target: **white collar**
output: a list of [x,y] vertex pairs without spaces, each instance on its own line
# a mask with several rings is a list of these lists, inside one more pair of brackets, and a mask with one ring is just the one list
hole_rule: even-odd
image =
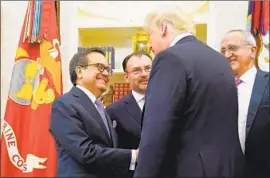
[[145,96],[145,95],[139,93],[133,90],[132,89],[132,94],[135,99],[137,103],[141,101]]
[[176,36],[172,42],[171,41],[170,47],[173,46],[180,40],[187,36],[192,36],[192,34],[188,32],[184,32],[186,33],[182,33]]
[[257,70],[255,66],[254,66],[251,68],[243,74],[240,78],[240,80],[246,83],[254,82],[252,81],[254,80],[256,76]]
[[82,90],[89,98],[94,104],[96,100],[97,99],[95,95],[87,89],[85,87],[78,85],[76,85],[76,87]]

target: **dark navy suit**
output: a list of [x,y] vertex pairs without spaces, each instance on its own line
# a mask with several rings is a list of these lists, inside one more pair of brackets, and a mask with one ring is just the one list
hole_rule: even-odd
[[56,99],[52,107],[50,126],[50,130],[55,140],[58,157],[57,177],[78,177],[101,178],[110,178],[126,172],[128,172],[131,159],[131,150],[120,149],[116,149],[117,143],[116,134],[112,127],[112,124],[107,115],[107,117],[110,133],[109,134],[102,119],[95,106],[88,96],[83,91],[76,87],[73,87],[69,92]]
[[[116,132],[118,136],[118,143],[119,148],[132,149],[137,149],[139,146],[139,144],[141,136],[141,128],[142,112],[137,103],[131,92],[129,94],[120,100],[114,103],[107,107],[106,108],[107,112],[112,120],[117,123],[116,124]],[[130,172],[122,176],[125,178],[133,177],[133,175],[134,171]]]
[[106,108],[107,112],[112,120],[116,122],[117,124],[115,129],[118,136],[118,146],[121,148],[132,149],[136,149],[138,148],[141,136],[141,128],[142,112],[137,103],[131,92],[129,94],[120,100],[114,103],[107,107]]
[[138,164],[135,173],[134,177],[138,178],[147,177],[151,178],[166,177],[174,178],[183,177],[239,177],[244,163],[244,156],[241,150],[238,134],[238,113],[237,90],[232,70],[227,61],[223,56],[198,40],[193,36],[187,36],[178,41],[175,45],[161,52],[155,57],[146,94],[145,108],[141,140],[139,150]]
[[269,111],[270,113],[269,107],[270,103],[269,98],[269,73],[258,70],[256,76],[254,84],[250,101],[247,119],[246,131],[247,133],[245,147],[246,169],[246,177],[250,177],[255,178],[259,177],[270,178],[270,116]]

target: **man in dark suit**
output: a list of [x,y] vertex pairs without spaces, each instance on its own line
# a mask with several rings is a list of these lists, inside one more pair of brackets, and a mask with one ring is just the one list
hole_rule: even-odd
[[231,30],[226,34],[221,43],[221,52],[228,60],[234,72],[237,83],[238,93],[238,105],[239,109],[238,120],[239,134],[242,150],[245,154],[246,166],[246,173],[245,177],[250,177],[254,178],[261,177],[270,178],[270,133],[269,126],[270,122],[269,105],[269,73],[261,71],[262,70],[256,68],[255,63],[256,52],[257,52],[256,42],[253,36],[248,32],[241,30]]
[[101,103],[98,99],[106,89],[108,82],[108,76],[112,74],[112,70],[108,66],[108,61],[106,60],[104,51],[98,48],[92,48],[75,54],[70,63],[69,70],[71,80],[74,86],[69,92],[56,99],[52,107],[50,126],[51,133],[55,140],[58,157],[57,177],[80,177],[103,178],[109,178],[120,175],[130,170],[134,170],[136,161],[136,150],[124,149],[117,148],[116,134],[112,126],[111,120],[106,113]]
[[[122,63],[123,69],[125,71],[124,76],[127,82],[129,83],[132,90],[128,95],[124,97],[120,100],[110,105],[106,109],[110,117],[116,125],[116,131],[118,138],[119,148],[128,149],[136,149],[138,148],[141,136],[142,109],[144,104],[145,98],[145,94],[147,86],[152,65],[152,60],[151,56],[146,53],[142,51],[138,51],[140,52],[135,52],[129,55],[124,59]],[[123,176],[126,178],[133,177],[133,171]]]
[[136,149],[138,148],[141,135],[141,131],[142,109],[144,104],[145,98],[145,94],[147,87],[149,76],[152,66],[152,60],[151,56],[146,53],[142,51],[138,51],[140,52],[135,52],[129,55],[124,59],[122,63],[123,69],[125,71],[124,76],[126,80],[130,84],[131,92],[120,100],[110,105],[106,109],[111,119],[116,122],[116,132],[118,136],[118,142],[120,148],[131,149]]
[[198,40],[192,34],[194,31],[194,25],[188,15],[181,13],[180,9],[176,7],[169,8],[164,7],[152,12],[146,17],[146,28],[150,36],[152,49],[156,55],[151,72],[146,95],[144,119],[141,140],[139,148],[138,163],[134,177],[138,178],[145,177],[157,178],[164,177],[176,178],[181,177],[228,177],[241,176],[237,174],[241,169],[243,156],[238,138],[237,125],[237,116],[238,112],[237,97],[237,91],[234,79],[233,73],[226,59],[217,52]]

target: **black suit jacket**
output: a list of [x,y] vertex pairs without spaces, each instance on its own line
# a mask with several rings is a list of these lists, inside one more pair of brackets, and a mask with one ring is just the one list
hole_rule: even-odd
[[123,172],[127,172],[129,168],[131,157],[131,151],[123,149],[116,149],[117,143],[115,131],[113,130],[111,121],[108,118],[108,122],[111,138],[94,104],[84,92],[77,87],[73,87],[71,91],[57,98],[52,107],[50,126],[50,130],[55,140],[58,156],[57,177],[87,177],[96,178],[113,177]]
[[139,148],[138,166],[135,171],[135,178],[147,177],[151,178],[164,177],[176,178],[181,177],[232,177],[241,172],[241,167],[244,163],[238,135],[238,113],[237,90],[235,83],[233,72],[226,59],[217,52],[206,45],[199,41],[193,36],[189,36],[180,40],[176,45],[161,52],[155,57],[146,94],[145,110],[141,140]]
[[270,103],[269,98],[269,73],[258,70],[256,76],[253,88],[248,112],[246,130],[247,134],[246,135],[245,151],[246,165],[246,177],[250,177],[255,178],[259,177],[270,178],[270,116],[269,111],[270,113],[269,107]]
[[131,92],[129,94],[120,100],[114,103],[107,107],[106,106],[106,110],[112,120],[117,124],[115,129],[118,136],[118,143],[119,148],[132,149],[136,149],[138,148],[141,136],[141,127],[142,113],[136,101]]

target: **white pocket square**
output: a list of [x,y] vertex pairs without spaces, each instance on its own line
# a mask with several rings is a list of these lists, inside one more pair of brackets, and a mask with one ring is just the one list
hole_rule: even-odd
[[114,129],[115,127],[116,129],[117,123],[114,119],[112,125]]

